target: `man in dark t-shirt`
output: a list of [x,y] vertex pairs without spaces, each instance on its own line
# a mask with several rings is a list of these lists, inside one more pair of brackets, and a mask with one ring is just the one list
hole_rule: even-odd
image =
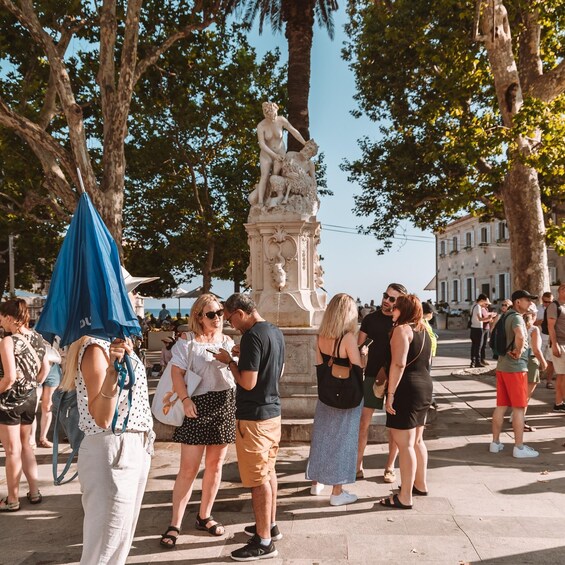
[[[374,410],[383,408],[383,399],[376,398],[373,392],[373,387],[379,370],[384,366],[388,372],[391,357],[390,344],[390,334],[393,326],[392,315],[394,304],[399,296],[407,294],[406,288],[398,283],[390,283],[383,295],[381,306],[377,311],[369,314],[363,319],[358,337],[359,347],[363,344],[367,338],[373,340],[369,347],[361,347],[362,360],[366,360],[364,380],[364,404],[361,417],[359,435],[357,469],[357,478],[364,478],[363,457],[368,439],[368,434]],[[391,441],[389,435],[389,453],[384,472],[384,480],[388,483],[394,482],[396,478],[394,470],[395,461],[398,454],[398,447]]]
[[245,533],[252,536],[247,545],[231,553],[234,560],[250,560],[273,557],[278,553],[272,541],[283,538],[276,524],[276,501],[278,484],[275,469],[276,458],[281,436],[281,408],[279,392],[279,381],[284,370],[285,346],[283,334],[277,327],[261,318],[254,303],[249,296],[237,293],[229,297],[224,305],[225,320],[243,334],[240,344],[232,349],[232,355],[240,355],[238,364],[224,348],[215,358],[227,364],[237,384],[236,397],[236,448],[241,479],[244,486],[252,489],[252,498],[256,524],[244,528]]

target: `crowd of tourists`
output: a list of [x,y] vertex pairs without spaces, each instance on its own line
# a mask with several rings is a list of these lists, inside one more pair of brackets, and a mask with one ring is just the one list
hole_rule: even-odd
[[[173,441],[180,444],[180,463],[172,494],[171,517],[159,541],[164,551],[175,548],[200,465],[204,463],[201,498],[193,526],[215,537],[226,534],[225,526],[212,514],[228,446],[235,443],[241,483],[251,491],[255,523],[244,528],[250,542],[230,553],[233,560],[246,561],[277,556],[275,542],[283,536],[277,525],[277,477],[275,467],[281,436],[281,405],[278,386],[284,372],[285,346],[283,334],[277,327],[262,318],[250,296],[237,293],[221,304],[213,294],[203,294],[195,302],[187,325],[168,348],[172,385],[184,412],[182,423],[174,432]],[[379,501],[384,508],[410,510],[416,497],[427,495],[427,451],[423,436],[428,410],[434,405],[430,369],[438,338],[428,323],[433,311],[400,283],[390,283],[383,293],[380,306],[363,317],[360,328],[358,303],[348,294],[336,294],[328,304],[316,338],[316,366],[318,397],[306,474],[312,496],[323,496],[327,486],[330,506],[355,504],[357,496],[343,487],[364,478],[363,459],[374,409],[385,409],[389,435],[388,456],[383,475],[385,483],[401,483],[397,492]],[[146,373],[129,340],[107,341],[85,335],[67,348],[61,389],[76,390],[80,428],[85,435],[79,450],[78,467],[84,513],[82,564],[125,564],[134,536],[150,466],[154,437]],[[555,374],[555,411],[565,411],[565,315],[565,285],[561,285],[557,302],[546,292],[540,311],[532,303],[538,298],[521,289],[501,305],[501,313],[494,316],[485,310],[489,299],[481,294],[471,312],[472,366],[487,364],[482,352],[487,322],[497,345],[497,405],[493,415],[493,438],[489,448],[493,454],[501,451],[500,433],[506,409],[511,406],[515,457],[536,457],[538,452],[523,444],[526,407],[543,369]],[[0,325],[9,334],[0,341],[0,439],[6,454],[7,496],[0,501],[0,513],[20,510],[19,484],[23,472],[29,486],[28,503],[41,504],[36,459],[29,440],[37,406],[37,388],[50,372],[48,345],[29,326],[28,312],[23,300],[0,302]],[[133,362],[136,383],[128,390],[118,388],[118,367],[127,352]],[[227,324],[242,334],[239,345],[223,332]]]

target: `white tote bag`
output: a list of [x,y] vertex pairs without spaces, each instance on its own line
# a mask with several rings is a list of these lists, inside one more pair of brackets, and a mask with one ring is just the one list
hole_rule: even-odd
[[[151,406],[152,412],[156,419],[164,424],[178,427],[182,425],[185,415],[182,401],[174,391],[172,380],[172,364],[168,363],[158,383]],[[188,395],[191,396],[202,380],[200,376],[188,368],[185,374],[185,382],[187,386]],[[189,365],[192,358],[192,341],[191,341],[188,358],[189,358]]]

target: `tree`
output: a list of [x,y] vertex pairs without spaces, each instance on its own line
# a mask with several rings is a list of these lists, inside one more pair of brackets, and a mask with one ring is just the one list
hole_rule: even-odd
[[[249,252],[244,224],[248,213],[247,189],[258,177],[258,150],[255,126],[262,119],[261,103],[265,98],[284,99],[284,70],[278,66],[279,55],[269,53],[258,63],[254,52],[237,26],[195,34],[190,44],[179,44],[171,49],[162,64],[146,73],[132,107],[134,118],[130,123],[131,142],[126,146],[129,169],[126,197],[126,211],[129,221],[124,230],[126,254],[129,262],[149,274],[159,267],[159,272],[174,270],[178,275],[203,274],[203,291],[209,291],[213,277],[232,280],[237,284],[245,278],[245,270],[249,262]],[[165,279],[157,290],[147,286],[148,292],[164,292],[174,281]]]
[[[2,95],[0,99],[0,125],[13,131],[26,141],[41,164],[50,199],[45,199],[46,206],[53,206],[53,197],[68,210],[73,210],[77,196],[70,185],[78,186],[77,166],[81,172],[86,189],[117,243],[121,246],[123,195],[126,168],[124,144],[127,134],[130,108],[135,89],[141,77],[175,44],[223,19],[228,12],[229,0],[195,0],[191,2],[135,0],[119,3],[115,0],[103,0],[100,4],[76,0],[63,2],[22,0],[17,4],[11,0],[0,0],[1,24],[5,39],[1,44],[2,60],[11,70],[2,80]],[[73,41],[80,50],[77,56],[68,56],[69,47]],[[98,112],[99,122],[88,123],[90,117]],[[32,100],[26,98],[31,92]]]
[[45,190],[41,185],[42,173],[39,163],[30,162],[28,154],[30,149],[11,131],[0,131],[0,197],[6,202],[4,212],[0,216],[0,296],[6,291],[9,275],[8,240],[10,235],[14,236],[15,279],[16,287],[44,292],[46,283],[50,278],[64,224],[62,219],[56,216],[51,209],[41,204],[38,194]]
[[[380,122],[381,139],[373,143],[367,138],[361,140],[362,158],[344,165],[352,180],[360,183],[364,192],[356,199],[356,214],[373,218],[368,230],[388,244],[400,220],[411,219],[418,227],[439,229],[466,209],[485,218],[494,215],[507,218],[515,286],[538,292],[548,289],[545,218],[563,202],[563,158],[556,149],[564,147],[563,111],[565,78],[564,50],[565,14],[563,1],[521,0],[399,0],[351,3],[348,31],[352,38],[344,52],[355,72],[360,108],[372,119]],[[563,233],[554,226],[549,233],[556,242]]]
[[[261,34],[265,23],[268,19],[274,31],[280,32],[285,23],[285,34],[288,44],[288,118],[291,124],[298,129],[306,141],[310,138],[308,104],[310,85],[311,53],[313,37],[314,18],[316,18],[320,26],[325,27],[333,39],[333,19],[332,12],[338,9],[337,0],[248,0],[245,18],[250,23],[259,15],[259,30]],[[301,144],[289,135],[288,144],[288,150],[297,151],[301,149]]]

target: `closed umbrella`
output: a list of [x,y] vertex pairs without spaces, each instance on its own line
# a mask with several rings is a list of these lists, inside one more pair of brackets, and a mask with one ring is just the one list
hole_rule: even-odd
[[[67,345],[86,335],[104,339],[125,338],[142,333],[128,295],[122,274],[117,246],[87,194],[82,193],[56,262],[46,303],[35,329],[50,341],[59,335],[61,347]],[[127,372],[123,366],[115,366],[120,374],[120,388],[129,389],[130,396],[135,379],[129,356],[124,357]],[[117,409],[113,424],[113,430],[117,419]],[[127,424],[127,417],[123,424],[124,431]]]

